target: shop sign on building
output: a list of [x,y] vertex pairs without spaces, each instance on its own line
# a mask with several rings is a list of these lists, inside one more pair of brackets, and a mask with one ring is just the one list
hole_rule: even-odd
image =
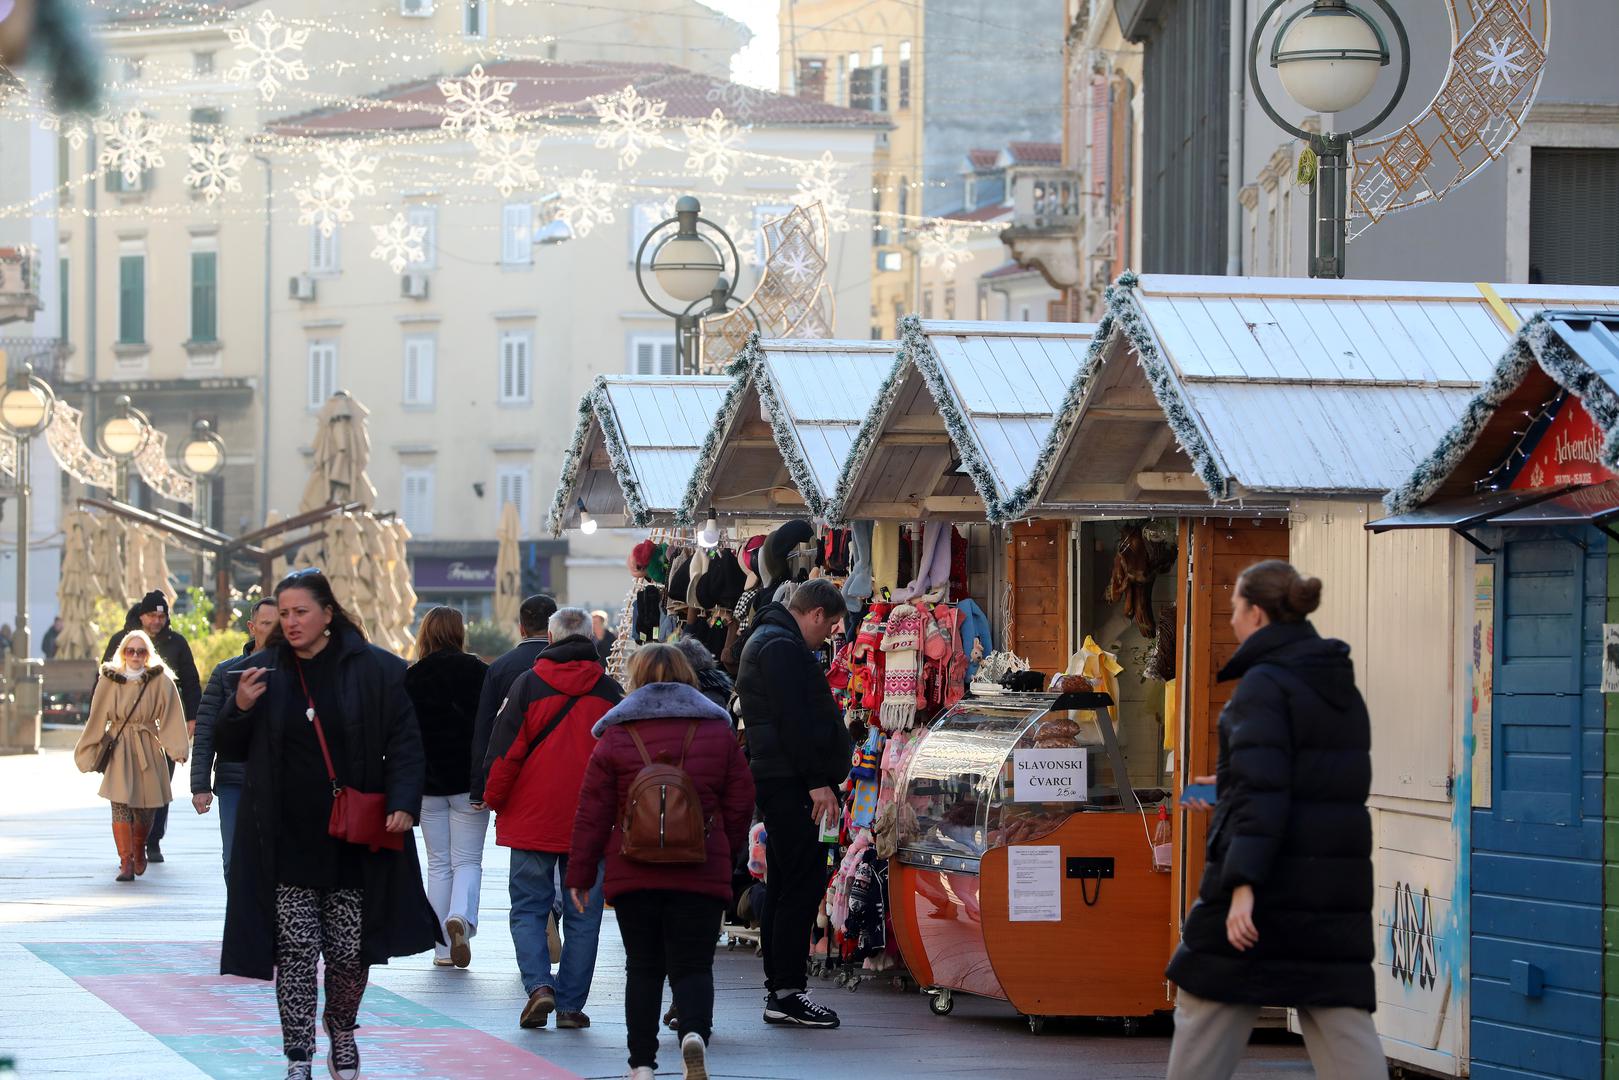
[[1014,775],[1013,802],[1085,802],[1088,797],[1087,772],[1087,751],[1080,747],[1058,749],[1019,749],[1012,752]]
[[420,556],[413,561],[413,584],[417,591],[477,592],[495,590],[495,557],[461,557]]
[[1604,440],[1592,417],[1575,396],[1569,394],[1564,399],[1514,477],[1511,486],[1516,489],[1556,487],[1578,484],[1587,485],[1613,479],[1615,475],[1600,462],[1600,454]]

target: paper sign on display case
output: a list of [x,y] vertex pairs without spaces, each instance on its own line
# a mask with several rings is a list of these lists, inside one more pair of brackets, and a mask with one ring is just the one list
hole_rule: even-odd
[[1008,882],[1009,892],[1008,915],[1010,921],[1061,921],[1061,897],[1062,869],[1061,848],[1057,846],[1014,845],[1008,848]]
[[1013,773],[1013,802],[1085,802],[1088,796],[1087,773],[1087,751],[1081,747],[1058,749],[1020,749],[1012,751]]

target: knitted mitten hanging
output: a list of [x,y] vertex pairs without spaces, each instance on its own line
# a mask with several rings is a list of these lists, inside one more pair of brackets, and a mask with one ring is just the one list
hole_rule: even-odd
[[916,717],[922,642],[925,618],[915,607],[903,604],[894,608],[888,618],[881,649],[885,655],[883,698],[879,716],[880,728],[890,731],[906,730],[914,724]]
[[849,531],[849,542],[851,567],[843,588],[843,594],[851,607],[861,606],[873,593],[872,541],[873,523],[869,521],[854,522]]
[[921,552],[915,563],[916,569],[914,580],[894,593],[895,600],[905,601],[914,599],[931,588],[948,582],[950,553],[949,544],[945,541],[946,521],[934,520],[926,523],[922,528]]

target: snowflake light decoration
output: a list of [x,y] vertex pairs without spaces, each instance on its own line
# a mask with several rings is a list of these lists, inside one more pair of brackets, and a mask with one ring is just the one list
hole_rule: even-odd
[[485,74],[482,64],[475,64],[465,79],[440,79],[437,86],[445,99],[445,116],[441,126],[444,130],[467,133],[476,144],[492,132],[509,130],[516,122],[511,112],[511,94],[516,85],[515,81],[498,80]]
[[821,157],[803,162],[798,169],[796,203],[801,206],[811,206],[817,202],[821,204],[827,226],[834,232],[847,232],[851,226],[849,218],[849,197],[842,187],[847,178],[845,169],[836,162],[830,151],[824,151]]
[[944,275],[953,276],[963,260],[966,253],[964,249],[970,238],[970,231],[964,226],[937,221],[932,227],[922,232],[919,237],[921,263],[925,268],[937,265]]
[[227,79],[236,82],[249,82],[255,84],[262,101],[271,102],[287,82],[302,81],[309,79],[309,71],[303,60],[295,54],[302,51],[310,33],[309,29],[298,29],[281,23],[272,10],[265,9],[246,28],[234,27],[227,28],[227,37],[237,49],[246,51],[247,56],[232,66],[227,73]]
[[668,103],[642,97],[633,85],[626,85],[622,92],[598,98],[593,105],[602,129],[595,142],[596,149],[617,149],[620,168],[633,166],[645,150],[661,145],[665,142],[659,132]]
[[402,212],[397,212],[385,226],[371,226],[376,242],[370,257],[387,262],[394,273],[401,273],[409,263],[425,260],[424,237],[427,229],[423,226],[412,226]]
[[1475,72],[1481,76],[1488,74],[1490,86],[1495,86],[1498,82],[1510,85],[1514,77],[1526,71],[1527,66],[1518,62],[1527,50],[1523,47],[1512,50],[1513,40],[1510,36],[1501,41],[1490,36],[1487,49],[1475,49],[1475,55],[1481,62],[1475,66]]
[[238,153],[217,135],[207,144],[191,144],[188,149],[191,162],[185,180],[186,184],[205,196],[207,202],[212,203],[223,194],[242,191],[240,172],[248,157],[244,154]]
[[619,185],[609,181],[598,181],[593,170],[583,170],[577,177],[564,179],[558,183],[559,199],[557,217],[565,222],[577,237],[583,238],[598,224],[610,224],[615,222],[613,203]]
[[331,178],[333,190],[339,196],[351,201],[360,195],[370,195],[376,192],[375,182],[369,178],[375,173],[379,163],[378,156],[364,154],[362,145],[353,139],[317,147],[317,158],[322,167],[322,174]]
[[767,93],[763,89],[731,81],[716,81],[707,92],[706,101],[720,106],[730,114],[745,120],[750,117],[755,109],[764,102]]
[[95,131],[105,142],[97,158],[101,166],[118,169],[126,186],[133,187],[145,171],[162,166],[165,162],[161,152],[164,127],[147,120],[140,111],[132,109],[112,120],[96,120]]
[[331,237],[339,224],[353,220],[352,199],[340,196],[334,192],[332,178],[322,175],[309,187],[295,189],[294,193],[299,203],[299,224],[316,226],[323,237]]
[[724,112],[717,107],[709,117],[694,124],[681,125],[687,141],[687,156],[683,166],[687,171],[707,175],[717,185],[722,185],[739,158],[737,147],[743,136],[742,130],[726,119]]
[[516,188],[538,184],[540,177],[536,164],[539,139],[530,136],[508,132],[498,132],[486,136],[479,145],[480,160],[475,167],[474,182],[491,184],[504,196],[510,196]]

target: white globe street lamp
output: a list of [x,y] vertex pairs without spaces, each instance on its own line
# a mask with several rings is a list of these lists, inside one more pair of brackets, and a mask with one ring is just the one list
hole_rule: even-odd
[[[31,365],[25,364],[8,378],[4,392],[0,394],[0,425],[16,442],[17,591],[16,596],[16,625],[12,645],[17,660],[27,660],[29,653],[28,573],[30,499],[31,495],[30,464],[30,448],[32,439],[43,432],[50,423],[56,398],[48,383],[34,375]],[[0,350],[0,367],[7,361],[4,352]]]

